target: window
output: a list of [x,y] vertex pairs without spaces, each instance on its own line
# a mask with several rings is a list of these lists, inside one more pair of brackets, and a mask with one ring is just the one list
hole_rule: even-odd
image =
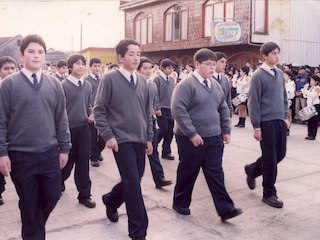
[[188,13],[187,8],[181,5],[174,5],[174,6],[168,9],[165,14],[165,25],[164,23],[165,29],[165,41],[172,41],[187,40],[187,32],[188,24],[187,26],[188,18]]
[[211,37],[211,32],[212,22],[215,21],[215,22],[220,21],[234,21],[234,1],[228,0],[229,1],[217,0],[208,0],[204,5],[204,15],[203,19],[204,19],[203,29],[203,33],[204,37]]
[[135,18],[134,25],[135,33],[135,37],[136,41],[140,43],[142,45],[150,43],[152,43],[152,18],[150,14],[147,15],[143,13],[141,13]]
[[268,32],[268,23],[267,25],[268,19],[267,20],[268,12],[268,0],[254,0],[254,8],[253,6],[254,14],[254,33],[263,34],[267,34]]

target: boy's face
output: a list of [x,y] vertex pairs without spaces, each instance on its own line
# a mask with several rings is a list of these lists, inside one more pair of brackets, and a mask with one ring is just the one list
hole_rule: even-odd
[[57,67],[55,66],[51,66],[51,71],[54,75],[57,71]]
[[44,66],[45,62],[45,51],[43,47],[39,44],[35,42],[31,42],[27,47],[24,52],[25,53],[20,53],[20,58],[23,63],[24,61],[24,64],[25,68],[32,72],[37,72]]
[[272,66],[274,66],[279,63],[280,59],[280,53],[279,49],[276,49],[274,50],[267,55],[262,55],[267,65]]
[[152,74],[152,64],[147,62],[143,63],[139,71],[146,79],[150,79]]
[[71,75],[79,79],[83,76],[85,69],[85,65],[81,59],[78,60],[78,61],[74,63],[72,69],[70,69],[71,71]]
[[140,55],[141,55],[140,51],[140,47],[137,45],[130,44],[129,46],[128,44],[128,50],[123,57],[119,54],[118,55],[119,60],[122,64],[122,67],[128,71],[131,72],[135,71],[139,65],[140,61]]
[[171,75],[172,71],[173,73],[173,66],[168,66],[162,69],[162,70],[164,74],[168,76]]
[[16,65],[14,63],[8,62],[4,64],[3,65],[0,70],[0,78],[2,79],[15,72],[16,70]]
[[212,77],[215,70],[216,61],[211,60],[207,60],[200,63],[196,61],[195,60],[195,65],[198,70],[199,74],[205,79],[207,78],[211,78]]
[[224,58],[219,59],[216,63],[216,67],[215,71],[218,73],[221,73],[225,71],[226,65],[226,59]]
[[99,63],[93,63],[91,67],[91,72],[95,75],[100,75],[101,71],[102,72],[101,68],[101,64]]
[[60,66],[62,67],[58,68],[58,73],[61,75],[65,75],[68,69],[67,70],[67,66]]

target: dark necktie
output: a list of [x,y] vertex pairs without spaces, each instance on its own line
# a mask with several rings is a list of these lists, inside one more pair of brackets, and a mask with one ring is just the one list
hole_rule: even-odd
[[82,85],[80,79],[78,82],[79,89],[81,86]]
[[167,83],[169,81],[169,77],[167,75],[166,79]]
[[130,78],[130,82],[133,86],[135,84],[134,81],[133,75],[131,73]]
[[274,73],[274,76],[277,76],[277,73],[275,68],[271,68],[271,69]]
[[99,80],[99,76],[97,74],[95,77],[97,81]]
[[220,83],[221,78],[220,80],[220,75],[218,73],[217,77],[217,79]]
[[38,85],[38,81],[37,76],[34,72],[32,75],[33,80],[33,84],[36,85]]
[[206,87],[209,88],[208,82],[206,78],[203,82]]

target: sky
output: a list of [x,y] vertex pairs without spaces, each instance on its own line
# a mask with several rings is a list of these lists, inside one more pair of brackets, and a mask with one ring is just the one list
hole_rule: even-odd
[[82,25],[82,49],[89,47],[114,47],[124,36],[124,12],[119,10],[119,0],[82,1],[69,0],[59,1],[54,0],[48,1],[8,1],[0,0],[0,37],[8,37],[20,34],[23,36],[30,34],[39,34],[45,41],[48,48],[54,48],[55,50],[76,51],[80,51],[80,41],[81,23]]

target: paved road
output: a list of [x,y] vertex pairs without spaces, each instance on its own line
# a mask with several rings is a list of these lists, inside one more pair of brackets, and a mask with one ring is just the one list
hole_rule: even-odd
[[[255,160],[260,154],[259,144],[252,138],[252,130],[250,126],[243,129],[233,129],[231,143],[225,147],[224,164],[226,186],[237,207],[243,208],[244,213],[240,216],[231,220],[227,223],[222,223],[216,212],[204,178],[202,173],[200,173],[194,189],[190,216],[180,216],[171,209],[174,184],[162,190],[156,189],[153,183],[149,165],[146,165],[145,175],[142,180],[143,193],[149,218],[148,240],[315,240],[320,239],[320,215],[320,159],[319,155],[320,141],[305,141],[306,131],[306,125],[292,125],[291,135],[288,139],[288,146],[287,157],[279,166],[279,171],[277,184],[278,194],[285,204],[283,209],[272,208],[261,202],[262,191],[261,184],[261,178],[257,179],[257,188],[253,191],[248,189],[245,182],[244,165]],[[119,209],[120,219],[118,223],[112,223],[106,218],[104,205],[101,200],[101,195],[110,190],[120,179],[111,151],[105,150],[103,154],[105,159],[99,168],[91,168],[92,188],[92,196],[98,206],[94,209],[88,209],[77,203],[77,193],[72,177],[66,183],[66,190],[54,211],[51,215],[47,224],[47,240],[121,240],[129,239],[127,235],[127,218],[124,206]],[[3,195],[5,203],[0,209],[0,240],[13,240],[20,239],[20,218],[17,206],[18,202],[16,193],[11,181],[7,179],[6,191]],[[167,177],[175,182],[176,171],[178,160],[172,161],[161,160]],[[178,157],[175,143],[172,144],[174,156]],[[234,123],[238,117],[234,116]]]

